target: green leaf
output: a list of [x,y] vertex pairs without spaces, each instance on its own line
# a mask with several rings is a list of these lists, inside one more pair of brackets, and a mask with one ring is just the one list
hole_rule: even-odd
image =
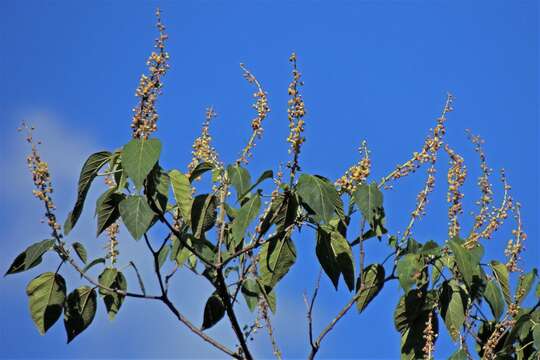
[[247,305],[250,311],[253,312],[257,306],[259,300],[260,290],[256,280],[254,279],[247,279],[243,282],[241,290],[244,297]]
[[414,254],[407,254],[400,258],[397,264],[396,272],[400,285],[406,293],[415,284],[418,277],[423,267],[423,265],[418,256]]
[[64,323],[67,335],[67,342],[69,343],[89,326],[93,320],[95,316],[97,305],[97,296],[95,290],[87,286],[83,286],[76,289],[68,295],[64,310]]
[[289,237],[280,237],[274,236],[263,245],[260,254],[260,275],[262,283],[271,289],[285,276],[296,260],[296,250],[294,244]]
[[196,238],[201,238],[205,232],[209,230],[214,226],[217,216],[217,200],[214,195],[206,194],[202,194],[195,197],[191,211],[191,224],[193,233]]
[[[103,258],[98,258],[96,259],[95,259],[84,267],[82,272],[83,274],[87,272],[90,269],[96,265],[101,263],[104,264],[105,264],[106,260]],[[82,278],[82,273],[81,276]]]
[[98,236],[107,228],[111,225],[116,222],[120,215],[119,209],[119,205],[125,198],[125,194],[116,193],[114,189],[109,189],[99,197],[96,203],[97,229],[96,236]]
[[277,313],[276,312],[276,303],[277,305],[275,289],[274,291],[273,289],[269,292],[265,289],[265,285],[263,285],[259,279],[256,280],[258,287],[259,285],[259,290],[270,309],[273,314]]
[[[385,273],[384,267],[379,264],[371,264],[365,268],[363,272],[364,280],[364,286],[362,290],[358,289],[356,290],[359,291],[356,303],[358,311],[361,313],[382,289],[384,285]],[[358,288],[360,284],[358,280]]]
[[254,184],[249,187],[245,192],[241,194],[237,201],[239,202],[242,201],[245,196],[261,183],[265,180],[268,179],[273,178],[273,172],[270,170],[266,170],[261,175]]
[[170,248],[170,246],[163,246],[158,254],[158,265],[160,269],[164,264],[169,254]]
[[465,249],[462,245],[462,243],[459,239],[455,238],[447,242],[454,255],[457,266],[460,273],[468,287],[468,288],[472,288],[475,282],[479,279],[480,273],[479,263],[480,259],[470,250]]
[[192,189],[189,178],[184,174],[177,170],[171,170],[169,174],[172,186],[174,196],[182,217],[186,223],[191,223],[191,210],[193,202],[192,193]]
[[[98,278],[100,285],[104,286],[111,289],[118,290],[127,291],[127,282],[122,272],[121,272],[114,268],[106,268],[100,275]],[[108,314],[110,320],[113,320],[118,312],[124,300],[125,296],[117,293],[100,289],[99,292],[103,297],[104,301]]]
[[532,331],[533,339],[535,348],[538,350],[540,350],[540,325],[537,323],[534,327]]
[[[175,261],[179,267],[183,266],[183,265],[190,255],[192,255],[191,251],[186,247],[185,247],[183,242],[175,236],[173,236],[172,239],[171,260]],[[192,245],[190,237],[186,236],[185,240],[190,247]]]
[[497,261],[491,261],[490,265],[493,271],[493,274],[497,280],[502,290],[503,295],[505,300],[509,306],[513,301],[510,290],[509,279],[509,274],[507,269],[505,265]]
[[517,305],[521,304],[526,297],[528,295],[537,276],[537,269],[533,268],[528,274],[522,275],[520,276],[518,286],[516,292],[515,298]]
[[145,192],[148,198],[154,200],[148,202],[157,207],[158,212],[165,213],[167,210],[167,205],[168,201],[169,191],[171,180],[168,173],[160,167],[158,162],[149,174],[146,180],[146,185]]
[[227,173],[233,187],[235,188],[237,196],[237,200],[239,201],[242,195],[250,188],[251,184],[251,177],[248,171],[244,168],[239,165],[229,165],[227,168]]
[[440,307],[441,311],[441,315],[444,320],[449,333],[453,340],[456,341],[459,339],[460,330],[465,320],[465,316],[466,302],[463,300],[467,297],[454,279],[443,283],[440,301],[441,305]]
[[46,272],[33,279],[27,286],[26,291],[29,298],[29,304],[31,316],[41,336],[57,321],[61,314],[66,294],[66,287],[65,280],[58,274],[51,272]]
[[331,242],[331,238],[330,233],[319,227],[317,230],[317,235],[316,254],[319,262],[322,268],[333,284],[337,291],[340,276],[341,272],[334,249],[332,247]]
[[189,177],[189,181],[192,182],[197,179],[203,174],[208,171],[214,169],[214,165],[211,165],[213,164],[206,162],[202,162],[204,163],[200,163],[190,172]]
[[326,178],[319,176],[314,176],[306,174],[302,174],[299,178],[296,188],[303,202],[308,208],[307,210],[315,213],[317,222],[321,221],[328,224],[335,213],[340,217],[343,217],[343,203],[338,193],[333,184],[329,182]]
[[119,207],[120,214],[127,229],[135,240],[139,240],[149,228],[155,215],[143,196],[136,195],[134,196],[129,196],[120,202]]
[[484,292],[484,296],[489,305],[490,308],[495,318],[495,320],[499,320],[503,313],[504,309],[504,302],[499,285],[495,280],[489,280],[487,284],[486,288]]
[[84,245],[79,242],[76,242],[72,244],[72,245],[77,255],[84,264],[88,263],[87,262],[87,252],[84,246]]
[[54,243],[54,239],[48,239],[35,243],[27,248],[15,258],[13,262],[7,271],[4,276],[25,271],[34,267],[38,265],[42,262],[42,257],[45,252],[49,251],[53,247]]
[[83,166],[79,177],[78,186],[78,192],[76,202],[73,209],[69,214],[64,224],[64,234],[68,235],[69,233],[76,224],[82,212],[85,199],[92,182],[97,175],[99,170],[111,159],[111,152],[103,151],[91,155],[86,161]]
[[144,181],[159,159],[162,147],[161,142],[157,139],[134,139],[124,146],[121,156],[122,165],[127,174],[132,180],[137,190],[141,189]]
[[356,190],[353,195],[353,199],[359,208],[363,216],[367,221],[374,232],[379,236],[383,235],[387,231],[384,227],[385,223],[385,215],[383,205],[383,194],[378,188],[377,184],[374,181],[371,185],[363,184],[358,185]]
[[225,306],[220,296],[216,292],[209,297],[206,303],[204,310],[203,324],[202,325],[201,330],[205,330],[212,327],[224,317],[225,313]]
[[234,249],[240,244],[244,236],[246,230],[251,222],[256,218],[261,206],[260,196],[259,194],[255,194],[240,208],[235,218],[232,223],[232,238],[233,242],[232,247]]
[[447,359],[450,360],[468,360],[467,352],[465,350],[461,349],[460,349],[456,351]]

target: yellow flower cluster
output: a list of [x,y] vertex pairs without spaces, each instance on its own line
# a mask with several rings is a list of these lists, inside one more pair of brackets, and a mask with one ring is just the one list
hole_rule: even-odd
[[270,112],[270,108],[268,104],[267,94],[263,89],[260,83],[254,75],[242,64],[239,65],[243,71],[243,76],[250,84],[254,84],[258,90],[253,95],[256,101],[252,106],[256,111],[257,113],[256,117],[252,120],[251,125],[253,131],[251,136],[239,159],[238,158],[237,163],[243,163],[247,164],[249,158],[252,154],[251,153],[252,148],[256,146],[255,139],[257,138],[261,138],[263,132],[262,123],[267,116],[268,112]]
[[287,110],[290,130],[287,140],[291,145],[289,152],[293,154],[293,161],[287,164],[291,171],[291,180],[294,179],[294,175],[299,168],[298,161],[298,156],[301,150],[301,146],[305,141],[305,137],[303,137],[304,127],[304,117],[306,113],[303,99],[299,91],[299,87],[305,85],[301,80],[301,74],[297,68],[297,58],[295,53],[292,53],[289,59],[293,67],[293,78],[288,88],[288,93],[290,97]]
[[60,224],[56,220],[55,214],[53,213],[56,208],[51,196],[53,189],[47,162],[42,161],[36,146],[40,144],[40,142],[34,142],[33,135],[34,127],[28,126],[24,121],[18,131],[26,131],[26,140],[31,146],[31,154],[26,158],[27,164],[32,174],[33,181],[35,188],[33,191],[34,196],[44,203],[46,211],[45,215],[48,225],[52,231],[52,235],[56,238],[62,237],[59,233],[61,228]]
[[454,98],[452,94],[448,93],[444,108],[441,115],[437,120],[435,128],[431,129],[431,134],[426,139],[420,152],[414,152],[412,157],[404,163],[397,166],[395,170],[381,180],[380,187],[390,180],[396,180],[413,173],[424,164],[429,162],[434,163],[436,160],[436,154],[444,142],[442,140],[446,132],[445,123],[447,119],[446,117],[449,112],[454,111],[452,106]]
[[369,157],[369,152],[366,141],[363,141],[361,147],[359,148],[359,152],[364,154],[363,158],[356,164],[350,167],[341,178],[338,179],[335,183],[340,193],[345,193],[352,194],[355,190],[358,185],[364,183],[368,177],[370,173],[371,167],[371,161]]
[[416,200],[416,207],[411,214],[413,218],[418,218],[426,214],[425,210],[428,200],[428,195],[434,190],[435,184],[435,177],[436,169],[433,164],[427,171],[428,175],[423,190],[418,193]]
[[113,266],[117,263],[117,256],[120,254],[117,248],[118,244],[118,240],[119,226],[117,221],[109,226],[106,230],[108,238],[107,249],[107,253],[106,258],[108,258]]
[[132,110],[134,113],[131,126],[133,138],[141,138],[145,139],[157,129],[158,114],[155,106],[157,98],[161,93],[162,84],[161,77],[165,74],[169,67],[168,63],[169,55],[165,50],[165,42],[168,37],[165,33],[165,28],[161,21],[161,14],[159,8],[156,13],[159,36],[156,40],[155,47],[158,52],[152,52],[147,62],[149,73],[149,77],[143,74],[140,79],[138,87],[135,94],[140,100],[138,106]]
[[473,248],[481,238],[486,239],[490,239],[495,231],[499,229],[508,217],[508,212],[514,207],[513,200],[509,193],[512,187],[508,184],[504,170],[501,170],[501,180],[503,184],[504,193],[501,205],[497,208],[492,209],[489,213],[485,215],[485,222],[486,224],[483,230],[473,230],[467,239],[464,245],[467,248]]
[[192,160],[188,167],[189,174],[200,162],[207,162],[218,168],[223,167],[219,159],[216,149],[211,144],[212,138],[209,131],[210,124],[213,118],[217,116],[217,115],[213,108],[209,107],[206,111],[206,115],[200,136],[196,138],[192,146]]
[[450,239],[456,236],[459,236],[460,226],[458,217],[463,211],[462,203],[461,202],[464,195],[460,190],[466,179],[467,173],[467,169],[464,163],[464,159],[447,145],[446,144],[445,149],[450,158],[450,167],[447,176],[448,185],[447,200],[451,205],[448,211],[449,227],[448,234]]
[[470,130],[467,130],[468,136],[470,140],[474,145],[475,152],[479,155],[480,161],[481,175],[478,179],[477,184],[481,192],[481,196],[477,203],[480,208],[478,215],[476,215],[473,227],[473,231],[475,231],[482,227],[486,221],[489,207],[493,200],[493,193],[492,186],[489,180],[492,171],[487,164],[486,157],[482,146],[484,142],[482,138],[471,133]]
[[424,354],[424,359],[429,360],[433,359],[433,355],[435,350],[435,342],[437,337],[437,333],[434,329],[433,322],[433,311],[431,311],[428,316],[428,318],[425,324],[425,327],[423,331],[423,338],[425,342],[424,346],[422,350]]
[[520,208],[520,203],[516,203],[513,208],[515,221],[516,221],[516,228],[511,231],[515,239],[510,239],[507,244],[505,251],[505,255],[509,258],[506,264],[508,271],[512,272],[516,272],[521,271],[518,265],[519,260],[521,260],[521,253],[524,248],[523,242],[527,239],[527,234],[523,231],[522,226]]

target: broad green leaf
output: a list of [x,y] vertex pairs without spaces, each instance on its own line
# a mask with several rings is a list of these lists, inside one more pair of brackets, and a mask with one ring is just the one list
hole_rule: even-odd
[[196,238],[201,238],[205,232],[209,230],[214,226],[217,216],[217,200],[214,195],[206,194],[202,194],[195,197],[191,211],[191,224],[193,233]]
[[52,249],[55,239],[48,239],[35,243],[27,248],[15,258],[13,262],[7,271],[4,276],[11,274],[22,272],[32,268],[38,265],[42,262],[42,257],[44,253]]
[[189,181],[192,182],[197,179],[203,174],[208,171],[214,169],[214,165],[210,164],[212,163],[202,162],[204,163],[200,163],[190,172],[189,177]]
[[146,184],[145,193],[152,201],[148,202],[156,206],[159,212],[164,213],[167,211],[167,206],[171,181],[168,173],[159,166],[159,163],[157,163],[149,174],[146,180]]
[[276,224],[276,232],[279,233],[285,231],[289,226],[293,224],[297,216],[298,208],[298,202],[293,193],[286,192],[283,194],[277,195],[272,201],[270,209],[266,214],[261,224],[261,229],[260,234],[265,234],[270,229],[272,225]]
[[277,237],[273,237],[264,244],[260,252],[260,275],[262,283],[266,286],[272,289],[287,273],[296,260],[296,250],[294,244],[290,238],[286,237]]
[[372,230],[379,236],[383,235],[387,231],[384,227],[385,223],[385,215],[383,205],[383,194],[378,188],[377,184],[374,182],[371,184],[362,184],[358,185],[356,190],[353,195],[353,199],[359,208],[363,216],[369,224]]
[[29,304],[31,316],[41,336],[57,321],[61,314],[66,294],[66,287],[65,280],[58,274],[51,272],[46,272],[33,279],[27,286],[26,291],[29,298]]
[[[207,262],[214,263],[217,252],[217,247],[209,241],[204,238],[197,239],[192,237],[194,236],[188,233],[187,238],[191,244],[196,253],[206,260]],[[227,254],[223,252],[221,257],[226,258]]]
[[460,330],[465,320],[465,315],[466,303],[463,301],[466,296],[455,280],[452,280],[443,282],[440,304],[441,315],[444,320],[449,333],[453,340],[456,341],[459,339]]
[[97,227],[97,231],[96,236],[98,236],[118,219],[120,215],[119,209],[119,205],[125,198],[125,194],[116,193],[114,189],[110,189],[100,196],[96,202]]
[[[118,290],[127,291],[127,282],[122,272],[121,272],[114,268],[106,268],[100,275],[98,279],[100,285],[104,286],[111,289]],[[108,314],[110,320],[113,320],[118,312],[124,300],[125,296],[112,292],[102,289],[98,290],[103,297],[104,301]]]
[[253,312],[257,306],[259,300],[260,290],[256,280],[254,279],[247,279],[243,282],[241,290],[244,297],[247,305],[250,311]]
[[160,269],[164,264],[169,254],[170,250],[170,246],[163,246],[158,254],[158,265]]
[[340,271],[343,276],[345,283],[351,292],[355,287],[355,274],[354,261],[351,247],[345,238],[337,231],[331,231],[331,245],[336,256],[337,261]]
[[533,268],[529,273],[520,276],[518,286],[516,290],[515,300],[518,305],[522,303],[522,302],[526,297],[528,295],[537,276],[537,269]]
[[316,215],[317,221],[321,221],[328,224],[335,213],[340,217],[343,217],[343,203],[337,191],[332,183],[327,179],[320,176],[314,176],[306,174],[302,174],[299,178],[298,182],[296,186],[297,191],[301,198],[303,203],[309,208],[308,211],[312,211]]
[[256,280],[258,287],[259,285],[259,290],[270,309],[273,314],[277,313],[276,312],[276,305],[277,303],[275,290],[273,289],[269,292],[266,290],[265,285],[261,283],[262,282],[258,279]]
[[225,313],[225,306],[220,296],[217,293],[213,293],[207,301],[204,310],[203,324],[202,325],[201,330],[205,330],[212,327],[224,317]]
[[69,214],[64,224],[64,234],[67,235],[76,224],[82,212],[85,199],[92,182],[97,175],[99,170],[111,159],[111,152],[103,151],[91,155],[86,161],[83,166],[79,177],[77,198],[74,207]]
[[479,263],[480,259],[470,250],[464,248],[461,241],[457,239],[453,239],[448,241],[449,246],[454,255],[455,260],[459,271],[465,282],[469,288],[472,288],[476,279],[474,278],[479,278],[480,274]]
[[261,206],[260,196],[259,194],[255,194],[241,207],[237,213],[237,215],[232,223],[232,237],[233,243],[231,248],[234,249],[240,244],[244,236],[246,230],[251,222],[256,218]]
[[334,249],[332,248],[331,241],[331,234],[319,227],[317,230],[317,235],[316,254],[319,262],[322,268],[332,282],[337,291],[340,276],[341,272]]
[[357,289],[358,293],[356,303],[358,311],[361,313],[382,289],[384,285],[385,273],[384,267],[379,264],[371,264],[365,268],[363,272],[364,281],[364,286],[362,290],[359,289],[360,283],[358,280]]
[[468,357],[466,351],[462,349],[460,349],[456,351],[447,359],[450,360],[468,360]]
[[510,290],[509,278],[509,274],[507,269],[505,265],[497,261],[491,261],[490,265],[493,271],[493,274],[497,280],[502,290],[503,295],[505,300],[509,306],[513,301]]
[[[416,359],[423,358],[423,353],[422,349],[425,344],[423,336],[423,332],[430,313],[433,309],[437,300],[433,293],[428,297],[421,290],[415,289],[410,291],[405,295],[401,297],[394,313],[394,324],[396,328],[401,334],[401,350],[402,358],[409,359]],[[436,335],[438,332],[438,318],[436,314],[432,315],[432,325]]]
[[193,202],[192,193],[192,188],[188,177],[184,174],[177,170],[171,170],[169,174],[172,186],[174,196],[182,217],[186,223],[191,223],[191,210]]
[[540,324],[537,323],[532,330],[533,339],[535,348],[538,350],[536,351],[540,350]]
[[227,168],[227,173],[231,183],[234,188],[235,188],[237,196],[237,200],[240,200],[241,196],[250,188],[251,184],[251,177],[248,171],[244,168],[239,165],[229,165]]
[[141,189],[144,181],[159,159],[162,147],[161,142],[157,139],[134,139],[124,146],[121,156],[122,165],[127,174],[134,184],[138,191]]
[[120,214],[127,229],[135,240],[139,240],[149,228],[155,215],[143,196],[137,195],[129,196],[120,202],[119,207]]
[[[93,267],[98,264],[105,264],[106,260],[103,258],[99,258],[95,259],[84,267],[82,272],[83,274],[87,272],[87,271]],[[81,276],[82,278],[82,273]]]
[[79,242],[76,242],[72,244],[72,245],[77,255],[84,264],[88,263],[87,262],[87,252],[84,246],[84,245]]
[[265,170],[253,185],[252,185],[243,193],[241,195],[238,199],[238,203],[239,202],[250,192],[261,183],[265,180],[268,179],[273,178],[273,172],[270,170],[266,170],[266,172]]
[[67,342],[69,343],[89,326],[93,320],[95,316],[97,305],[97,296],[95,290],[87,286],[83,286],[76,289],[68,295],[64,310],[64,323],[67,335]]
[[484,292],[484,296],[489,305],[490,308],[495,318],[495,320],[499,320],[503,313],[504,309],[504,302],[502,294],[498,284],[496,280],[492,280],[488,281]]
[[[185,262],[192,253],[188,248],[184,246],[184,243],[175,236],[173,236],[172,239],[171,260],[176,262],[179,267],[183,266]],[[185,240],[190,247],[192,245],[190,237],[185,236]]]
[[324,229],[320,226],[317,231],[317,238],[316,253],[320,264],[325,272],[333,283],[336,290],[338,285],[340,274],[343,274],[344,279],[347,286],[351,292],[354,288],[355,276],[354,262],[351,247],[347,241],[338,231],[331,228]]
[[414,254],[407,254],[401,257],[397,263],[396,272],[400,285],[404,290],[407,293],[411,287],[415,284],[418,277],[423,267],[423,265],[419,258],[419,256]]

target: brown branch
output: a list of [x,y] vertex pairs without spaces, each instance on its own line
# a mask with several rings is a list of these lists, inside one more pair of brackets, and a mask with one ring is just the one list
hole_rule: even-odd
[[[316,340],[312,345],[312,349],[308,357],[309,360],[314,359],[319,349],[322,342],[326,336],[334,327],[340,319],[344,317],[360,296],[362,293],[362,291],[358,291],[340,311],[336,316],[323,330],[319,335]],[[384,283],[395,278],[392,274],[384,279]],[[371,286],[362,290],[368,290],[376,285]]]

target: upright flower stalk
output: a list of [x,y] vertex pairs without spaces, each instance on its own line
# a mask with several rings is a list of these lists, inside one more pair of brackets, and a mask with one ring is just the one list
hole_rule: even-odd
[[169,68],[168,60],[169,56],[165,49],[165,43],[169,36],[165,32],[165,27],[161,20],[161,12],[158,8],[156,11],[157,25],[156,25],[159,32],[159,36],[156,40],[154,46],[156,51],[152,52],[147,61],[149,74],[141,76],[135,95],[139,98],[139,105],[133,109],[134,113],[131,126],[133,138],[147,139],[151,134],[157,130],[157,121],[159,117],[156,108],[156,103],[157,97],[161,94],[162,82],[162,78]]
[[304,128],[304,117],[306,113],[304,102],[299,90],[299,88],[305,84],[301,80],[301,74],[297,68],[297,58],[295,53],[292,53],[289,59],[293,68],[292,72],[293,78],[288,88],[288,93],[290,97],[288,101],[288,107],[287,111],[290,131],[287,140],[290,144],[289,153],[293,155],[293,159],[286,165],[290,170],[290,186],[292,186],[295,178],[296,172],[300,169],[298,157],[301,151],[301,146],[305,141],[305,137],[303,136]]

